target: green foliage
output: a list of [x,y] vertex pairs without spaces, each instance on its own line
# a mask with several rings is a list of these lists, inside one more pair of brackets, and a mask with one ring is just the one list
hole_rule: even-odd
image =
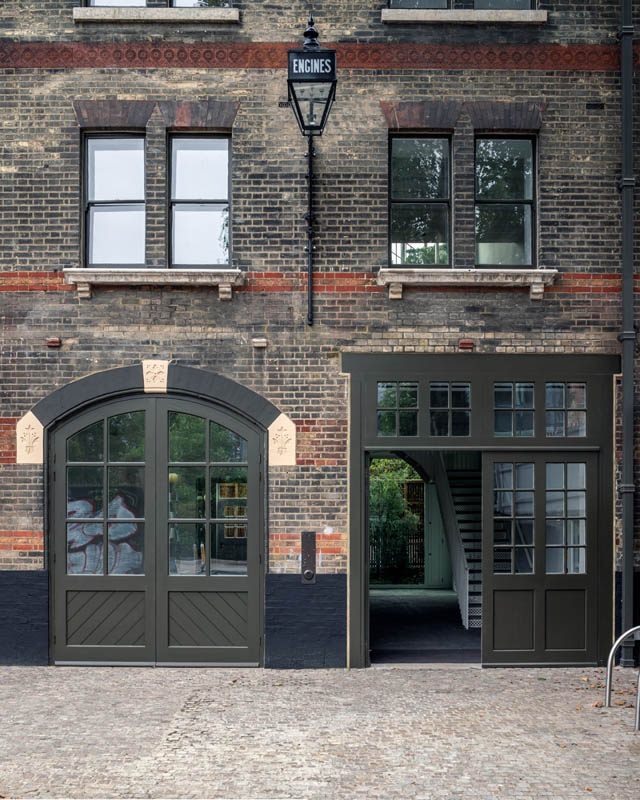
[[372,583],[406,583],[409,569],[408,546],[409,538],[417,532],[420,522],[419,517],[411,513],[402,492],[402,485],[405,481],[419,479],[417,473],[405,462],[395,459],[376,459],[371,463],[370,476],[369,529],[371,556],[370,572]]

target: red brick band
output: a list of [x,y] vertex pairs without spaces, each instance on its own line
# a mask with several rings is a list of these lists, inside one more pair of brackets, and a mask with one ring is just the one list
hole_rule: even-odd
[[42,531],[16,531],[0,530],[0,551],[8,551],[12,552],[19,551],[25,553],[37,551],[41,553],[44,549],[44,537]]
[[[10,43],[0,43],[0,68],[171,68],[286,69],[286,51],[297,43],[173,43],[107,42],[98,44],[79,42],[58,43],[32,42]],[[343,43],[332,45],[337,50],[338,66],[343,69],[446,69],[590,71],[618,71],[620,63],[618,45],[465,45],[394,43]],[[634,48],[634,58],[636,69],[640,64],[640,48]]]
[[0,420],[0,464],[12,464],[16,463],[16,425],[18,421],[18,417],[2,417]]

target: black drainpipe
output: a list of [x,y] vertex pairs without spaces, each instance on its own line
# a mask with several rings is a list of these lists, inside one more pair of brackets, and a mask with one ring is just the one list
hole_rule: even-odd
[[[633,171],[633,33],[632,0],[621,0],[621,29],[620,33],[621,51],[622,135],[622,175],[620,185],[622,197],[622,283],[623,317],[622,332],[618,338],[622,343],[622,471],[620,487],[622,510],[622,631],[633,627],[634,596],[634,475],[633,452],[634,424],[634,356],[636,333],[634,322],[633,204],[635,183]],[[634,666],[634,641],[630,640],[622,649],[620,665],[629,667]]]

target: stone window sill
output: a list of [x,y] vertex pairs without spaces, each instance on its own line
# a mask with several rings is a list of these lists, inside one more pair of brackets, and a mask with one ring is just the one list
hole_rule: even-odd
[[73,7],[73,19],[75,23],[191,23],[195,24],[212,23],[239,23],[240,19],[239,9],[235,8],[149,8],[141,7],[137,8],[125,7]]
[[554,269],[459,269],[443,268],[439,269],[419,268],[383,268],[378,272],[377,285],[389,287],[389,299],[402,299],[403,287],[422,286],[459,286],[515,288],[529,287],[531,300],[541,300],[546,286],[553,284],[558,271]]
[[104,268],[100,269],[88,268],[71,268],[63,270],[66,284],[75,284],[79,298],[87,299],[91,297],[92,286],[102,285],[111,286],[134,286],[138,285],[153,286],[175,285],[180,286],[218,286],[219,300],[232,300],[232,287],[243,285],[245,277],[243,271],[236,269],[150,269]]
[[441,23],[450,24],[470,23],[475,24],[543,24],[547,22],[547,10],[455,10],[445,9],[437,10],[415,9],[383,9],[381,19],[382,23],[398,23],[402,24],[417,23],[437,24]]

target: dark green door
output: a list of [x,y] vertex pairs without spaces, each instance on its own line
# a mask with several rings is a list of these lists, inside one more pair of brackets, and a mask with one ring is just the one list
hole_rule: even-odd
[[262,437],[254,428],[226,412],[204,404],[176,399],[144,397],[109,403],[80,416],[55,430],[52,454],[53,497],[54,657],[55,663],[260,664],[261,657]]
[[483,609],[482,640],[483,664],[597,664],[597,594],[598,580],[597,531],[598,508],[597,455],[592,453],[504,453],[483,454]]

